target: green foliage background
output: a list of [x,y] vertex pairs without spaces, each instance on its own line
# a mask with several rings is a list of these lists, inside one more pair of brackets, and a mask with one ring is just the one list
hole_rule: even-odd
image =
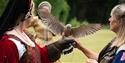
[[[60,19],[60,21],[62,21],[64,23],[70,23],[73,19],[77,19],[75,20],[80,22],[78,23],[81,23],[85,21],[89,22],[90,23],[98,23],[96,22],[100,23],[107,24],[107,21],[110,16],[110,12],[112,8],[120,2],[123,2],[121,3],[125,2],[125,0],[46,0],[50,2],[52,5],[52,14]],[[2,13],[3,9],[6,4],[5,3],[9,0],[0,0],[0,16]],[[36,7],[35,5],[36,9],[36,15],[37,13],[37,8],[40,2],[44,1],[46,1],[44,0],[34,0]]]
[[[52,7],[52,14],[56,16],[64,23],[71,23],[69,22],[73,20],[71,19],[75,19],[81,23],[84,21],[86,21],[90,23],[98,23],[96,22],[105,24],[109,23],[107,21],[110,16],[110,12],[112,8],[120,2],[124,2],[124,0],[45,0],[48,1],[52,4],[53,9]],[[37,6],[41,1],[45,1],[43,0],[34,0]]]
[[5,8],[7,3],[8,3],[8,0],[0,0],[0,17],[3,12]]
[[67,19],[69,12],[70,7],[69,6],[66,1],[67,0],[34,0],[34,1],[36,4],[36,10],[40,2],[45,1],[51,2],[50,3],[52,6],[52,14],[57,17],[63,22],[65,23],[67,20]]

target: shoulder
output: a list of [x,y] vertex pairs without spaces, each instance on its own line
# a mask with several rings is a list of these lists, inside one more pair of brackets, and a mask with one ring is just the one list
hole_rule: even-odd
[[121,50],[125,50],[125,44],[121,45],[123,46],[120,46],[116,52],[117,55]]
[[113,63],[125,63],[125,44],[121,45],[123,46],[120,46],[116,52],[116,53]]
[[[6,61],[10,63],[13,63],[18,61],[18,51],[16,45],[11,40],[8,39],[8,36],[3,36],[3,38],[0,40],[0,51],[2,51],[0,52],[0,63],[4,63],[4,61]],[[9,61],[10,61],[10,62]]]
[[8,35],[4,35],[0,41],[0,48],[3,48],[1,47],[9,49],[10,48],[16,48],[16,45],[12,42],[14,41],[9,40],[9,39]]
[[0,40],[0,49],[2,52],[0,53],[4,52],[5,53],[9,53],[13,52],[18,53],[17,49],[16,44],[14,44],[11,40],[7,40],[3,41]]
[[[5,47],[9,48],[6,50],[10,49],[9,53],[10,52],[12,51],[12,53],[16,53],[14,54],[18,53],[19,59],[23,56],[24,52],[26,51],[25,44],[24,44],[19,40],[15,37],[17,36],[11,35],[7,36],[9,35],[7,35],[3,37],[2,41],[4,44],[2,44],[6,46]],[[4,41],[5,42],[3,42],[3,41]]]
[[125,50],[122,50],[118,52],[115,57],[113,61],[113,63],[125,63]]
[[17,53],[18,55],[18,52],[20,57],[20,52],[24,51],[25,53],[26,50],[24,44],[21,43],[21,41],[15,39],[10,37],[6,34],[7,35],[4,35],[0,41],[0,49],[2,52],[9,53],[15,53],[16,54]]

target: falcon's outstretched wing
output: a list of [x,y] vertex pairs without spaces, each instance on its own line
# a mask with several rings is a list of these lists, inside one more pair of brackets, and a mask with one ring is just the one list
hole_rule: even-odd
[[59,19],[58,19],[54,16],[49,13],[40,11],[38,11],[38,14],[42,22],[49,30],[55,34],[62,34],[62,33],[64,30],[64,25],[59,22]]
[[100,29],[101,29],[102,25],[101,27],[101,24],[90,24],[88,25],[81,25],[81,26],[76,28],[72,28],[72,31],[71,32],[73,37],[77,37],[76,38],[88,35],[92,34]]

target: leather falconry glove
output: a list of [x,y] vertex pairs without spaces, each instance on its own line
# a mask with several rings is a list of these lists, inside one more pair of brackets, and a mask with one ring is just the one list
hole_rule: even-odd
[[49,45],[47,45],[48,53],[48,57],[51,61],[55,61],[59,59],[61,56],[61,54],[67,54],[73,51],[73,48],[72,43],[73,45],[76,41],[72,39],[68,39],[70,38],[66,39],[68,38],[60,40],[59,40]]

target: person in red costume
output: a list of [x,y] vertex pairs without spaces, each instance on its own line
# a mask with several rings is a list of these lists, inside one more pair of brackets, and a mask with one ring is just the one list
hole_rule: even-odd
[[2,14],[0,18],[0,63],[52,63],[60,58],[60,57],[62,53],[67,54],[71,52],[73,48],[71,45],[76,42],[75,40],[71,38],[61,39],[51,44],[47,45],[44,47],[43,48],[39,47],[40,46],[36,44],[32,36],[32,35],[25,31],[25,22],[29,19],[31,15],[32,5],[32,1],[30,0],[6,0],[7,3]]

